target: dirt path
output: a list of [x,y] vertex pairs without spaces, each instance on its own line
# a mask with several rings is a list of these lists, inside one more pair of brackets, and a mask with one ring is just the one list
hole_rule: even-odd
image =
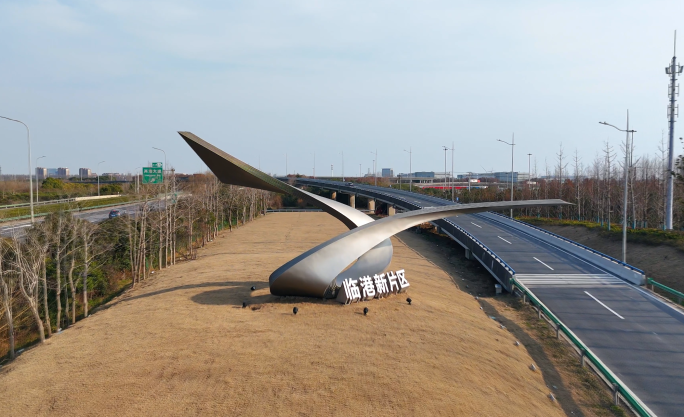
[[[172,415],[365,415],[554,416],[565,415],[557,402],[552,402],[542,373],[530,370],[533,360],[523,346],[516,346],[514,336],[485,314],[475,298],[457,289],[447,274],[396,239],[392,269],[405,268],[414,305],[407,304],[403,295],[345,307],[333,301],[274,297],[268,292],[267,279],[273,270],[305,250],[345,230],[341,223],[324,213],[279,213],[266,216],[232,233],[226,233],[200,252],[199,260],[180,264],[163,272],[77,325],[24,354],[0,371],[0,416],[48,415]],[[292,315],[292,307],[299,306],[299,315]],[[370,309],[369,316],[362,315],[363,306]],[[240,308],[244,300],[250,307]]]

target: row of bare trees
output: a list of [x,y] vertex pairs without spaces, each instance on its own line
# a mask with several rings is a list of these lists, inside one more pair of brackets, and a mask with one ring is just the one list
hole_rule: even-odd
[[[516,184],[514,199],[562,199],[574,204],[569,207],[524,209],[517,211],[517,215],[597,222],[609,226],[623,223],[624,197],[624,143],[619,153],[607,141],[601,151],[589,162],[583,161],[577,150],[569,156],[561,145],[553,161],[545,160],[542,167],[535,162],[530,168],[532,181]],[[679,179],[675,182],[673,220],[674,228],[681,231],[684,227],[684,176],[668,171],[666,150],[661,145],[661,152],[656,155],[629,158],[628,165],[627,207],[628,211],[627,224],[628,228],[663,228],[665,215],[666,182],[669,175],[675,175]],[[459,202],[501,201],[510,200],[510,184],[501,184],[496,187],[458,191]],[[679,163],[677,170],[684,173],[684,163]],[[630,155],[634,155],[634,149],[630,149]]]
[[252,220],[265,211],[273,196],[267,192],[222,184],[212,174],[196,174],[182,184],[177,184],[175,176],[170,176],[167,184],[143,186],[129,191],[135,196],[136,203],[121,209],[122,215],[104,222],[94,223],[65,211],[49,214],[43,221],[25,229],[10,239],[0,239],[0,363],[4,355],[9,359],[14,358],[17,344],[22,345],[35,341],[42,342],[55,331],[59,331],[88,316],[92,307],[112,297],[129,285],[133,286],[149,277],[153,270],[168,268],[178,261],[196,259],[196,249],[215,239],[221,229],[239,227]]

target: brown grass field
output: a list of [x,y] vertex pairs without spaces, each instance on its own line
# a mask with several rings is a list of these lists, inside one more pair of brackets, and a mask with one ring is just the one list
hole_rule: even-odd
[[[284,262],[345,230],[340,222],[325,213],[273,213],[230,233],[226,232],[201,251],[199,258],[154,274],[153,278],[108,304],[90,317],[25,353],[0,371],[0,416],[56,415],[61,416],[216,415],[265,416],[346,415],[551,416],[564,415],[559,405],[548,398],[549,391],[539,371],[529,370],[533,361],[523,346],[515,346],[514,336],[485,314],[473,297],[459,290],[446,273],[394,238],[394,257],[390,270],[405,268],[413,305],[405,303],[406,294],[349,306],[322,300],[270,296],[267,276]],[[292,315],[292,307],[299,306],[299,315]],[[362,314],[363,306],[371,309],[367,317]],[[243,300],[249,302],[249,308],[241,308]]]

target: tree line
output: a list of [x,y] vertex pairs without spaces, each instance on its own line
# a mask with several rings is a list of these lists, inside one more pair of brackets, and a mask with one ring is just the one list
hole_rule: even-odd
[[[624,143],[621,157],[612,146],[606,142],[601,152],[589,161],[583,161],[577,150],[569,156],[561,144],[553,160],[545,160],[542,167],[535,162],[530,168],[532,175],[531,181],[518,183],[513,190],[515,200],[561,199],[574,204],[567,207],[532,208],[516,210],[514,215],[595,222],[610,228],[612,224],[622,226],[624,206]],[[627,228],[644,228],[663,229],[665,214],[666,184],[668,176],[675,176],[673,215],[673,226],[675,230],[684,230],[684,163],[679,157],[675,172],[668,171],[666,147],[661,146],[659,154],[628,158],[627,183]],[[460,203],[470,203],[492,201],[507,201],[511,199],[511,184],[488,184],[487,188],[457,189],[455,195]],[[423,189],[418,191],[451,199],[450,190]],[[408,185],[404,184],[401,189],[408,189]]]
[[147,279],[153,271],[167,268],[179,261],[195,259],[199,248],[216,238],[220,230],[237,228],[265,213],[273,198],[273,193],[223,184],[212,174],[196,174],[180,185],[172,174],[164,184],[132,186],[126,191],[135,196],[136,203],[121,209],[121,216],[96,223],[73,215],[68,211],[52,212],[41,221],[8,239],[0,239],[0,362],[16,357],[17,346],[25,346],[35,342],[39,343],[88,316],[94,307],[108,301],[123,291]]

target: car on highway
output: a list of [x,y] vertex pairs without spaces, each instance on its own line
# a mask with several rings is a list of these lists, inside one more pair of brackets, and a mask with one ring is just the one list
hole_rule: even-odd
[[121,216],[121,214],[120,210],[114,209],[109,212],[109,219],[110,219]]
[[345,185],[350,186],[354,186],[354,183],[352,182],[347,182],[347,184]]

